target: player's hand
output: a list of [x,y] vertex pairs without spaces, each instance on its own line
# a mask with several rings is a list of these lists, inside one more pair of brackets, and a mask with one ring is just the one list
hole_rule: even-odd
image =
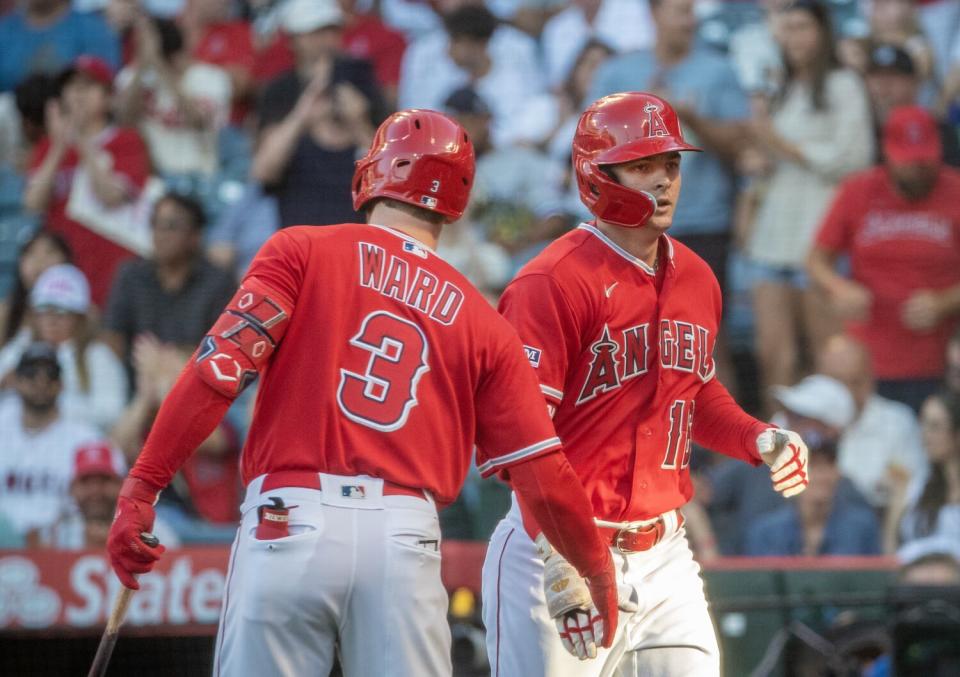
[[797,433],[785,429],[770,428],[759,435],[756,441],[758,452],[769,467],[774,490],[780,493],[786,498],[796,495],[805,490],[809,482],[807,470],[808,450],[806,445]]
[[940,321],[944,313],[940,298],[936,292],[928,290],[919,290],[912,294],[902,306],[901,314],[904,325],[911,330],[919,332],[933,329]]
[[162,545],[148,546],[141,538],[141,534],[151,532],[155,517],[153,506],[159,494],[159,489],[137,478],[129,477],[124,481],[118,500],[117,509],[107,542],[107,549],[112,567],[123,585],[134,590],[140,589],[135,575],[149,572],[166,549]]
[[866,287],[850,280],[844,280],[831,291],[831,299],[835,312],[840,318],[850,320],[865,320],[868,316],[873,299],[870,290]]
[[555,620],[562,643],[567,651],[581,660],[596,658],[598,645],[609,648],[615,634],[618,617],[618,608],[630,612],[638,610],[633,589],[628,586],[617,586],[612,560],[608,558],[607,571],[586,581],[564,557],[554,550],[542,533],[537,539],[538,549],[544,561],[544,592],[549,614]]

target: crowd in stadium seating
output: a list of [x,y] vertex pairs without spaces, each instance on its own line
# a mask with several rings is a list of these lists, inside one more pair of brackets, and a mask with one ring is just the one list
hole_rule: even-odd
[[[682,197],[671,234],[693,247],[716,271],[724,291],[727,329],[716,356],[721,380],[756,414],[800,432],[810,445],[811,489],[786,504],[773,493],[763,472],[700,450],[694,456],[695,500],[686,508],[689,535],[701,561],[720,555],[890,554],[905,546],[960,558],[960,205],[960,28],[960,3],[950,0],[115,0],[0,0],[0,380],[0,547],[100,547],[122,475],[135,456],[164,395],[262,242],[282,226],[357,221],[349,195],[353,164],[384,116],[401,107],[444,110],[467,128],[477,150],[477,184],[466,216],[444,230],[439,252],[495,300],[512,275],[550,240],[590,216],[578,198],[568,156],[576,118],[587,102],[614,91],[643,90],[661,94],[675,105],[689,139],[706,152],[684,157]],[[222,542],[231,538],[240,491],[237,460],[255,394],[245,393],[164,495],[158,513],[165,542]],[[505,487],[472,479],[443,519],[447,537],[484,538],[505,507]]]

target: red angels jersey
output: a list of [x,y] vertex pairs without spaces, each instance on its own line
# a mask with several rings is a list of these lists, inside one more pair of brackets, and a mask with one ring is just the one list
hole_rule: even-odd
[[253,419],[241,461],[244,482],[264,473],[299,469],[345,475],[365,474],[431,492],[441,504],[454,500],[468,472],[475,443],[479,470],[486,476],[560,446],[516,332],[463,276],[421,243],[396,230],[370,225],[347,224],[335,226],[303,226],[284,229],[269,239],[252,262],[246,276],[273,290],[272,296],[290,317],[287,331],[262,374]]
[[712,354],[721,316],[721,296],[717,280],[705,262],[681,243],[662,236],[660,274],[613,242],[593,225],[583,224],[555,241],[522,269],[503,294],[499,309],[517,329],[547,401],[555,408],[554,423],[569,461],[582,480],[597,517],[614,521],[646,520],[685,503],[693,493],[688,470],[697,396],[715,376]]

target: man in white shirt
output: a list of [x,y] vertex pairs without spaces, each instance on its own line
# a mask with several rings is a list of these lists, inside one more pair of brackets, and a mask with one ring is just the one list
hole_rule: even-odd
[[444,18],[445,31],[435,31],[411,43],[404,54],[398,93],[399,108],[423,108],[441,110],[447,97],[460,87],[471,86],[490,106],[493,116],[492,133],[495,147],[505,145],[524,137],[524,130],[516,128],[528,100],[535,95],[546,91],[546,81],[539,58],[537,44],[530,36],[508,25],[499,24],[495,16],[484,6],[470,4],[448,13]]
[[56,405],[61,388],[60,368],[56,352],[49,344],[34,343],[25,350],[14,373],[14,387],[18,396],[5,402],[0,415],[0,511],[21,535],[52,525],[70,507],[69,490],[75,451],[80,445],[99,439],[101,435],[96,428],[85,423],[63,419]]
[[923,451],[919,425],[911,409],[905,405],[876,395],[875,383],[870,364],[870,355],[864,346],[848,336],[836,335],[828,341],[818,357],[819,372],[844,383],[853,397],[857,413],[853,421],[845,430],[839,444],[839,466],[843,475],[849,478],[874,508],[884,508],[888,504],[891,485],[900,476],[910,477],[926,467],[926,458]]

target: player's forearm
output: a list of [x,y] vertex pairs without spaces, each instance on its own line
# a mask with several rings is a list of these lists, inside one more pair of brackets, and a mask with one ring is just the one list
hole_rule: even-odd
[[693,428],[693,438],[695,442],[719,453],[739,459],[755,465],[762,463],[756,444],[757,436],[771,426],[749,415],[740,407],[722,384],[715,377],[703,387],[697,395]]
[[210,436],[222,419],[233,400],[214,390],[201,379],[190,361],[181,373],[160,409],[141,452],[130,474],[157,487],[165,487],[193,452]]
[[511,467],[510,472],[511,483],[526,510],[532,514],[540,529],[554,548],[574,566],[583,577],[588,578],[604,573],[607,565],[607,546],[602,540],[593,520],[593,511],[579,480],[562,452],[557,451]]

